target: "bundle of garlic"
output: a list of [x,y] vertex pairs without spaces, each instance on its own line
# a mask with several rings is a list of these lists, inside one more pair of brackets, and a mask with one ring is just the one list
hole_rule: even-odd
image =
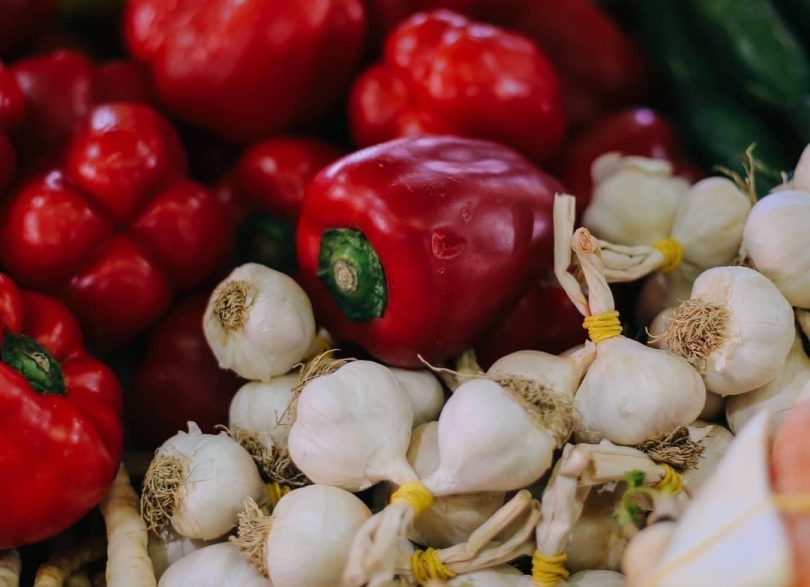
[[735,439],[715,471],[677,522],[665,522],[653,525],[639,533],[631,542],[625,555],[624,568],[630,587],[713,587],[719,584],[741,587],[786,587],[793,585],[794,565],[791,555],[791,545],[780,510],[791,505],[789,497],[774,495],[770,478],[768,413],[761,413],[749,422]]
[[191,585],[195,587],[274,587],[272,582],[258,573],[255,569],[241,554],[236,546],[229,542],[217,543],[194,551],[173,563],[161,576],[157,587],[187,587]]
[[[572,405],[567,397],[544,387],[541,383],[509,375],[482,377],[468,381],[457,388],[441,412],[438,423],[439,465],[430,475],[421,480],[414,476],[403,481],[394,479],[401,487],[392,497],[391,504],[369,521],[356,538],[346,576],[346,582],[353,585],[382,584],[393,574],[394,546],[405,535],[415,517],[427,510],[435,497],[482,492],[510,491],[525,487],[537,480],[550,466],[554,449],[562,445],[571,433],[575,419]],[[406,465],[404,454],[389,457],[402,465]],[[476,560],[484,561],[487,553],[482,553]]]
[[[643,483],[679,493],[682,483],[681,477],[670,466],[657,464],[648,456],[636,449],[614,445],[605,440],[598,445],[580,444],[566,446],[561,457],[556,464],[542,498],[542,522],[537,526],[536,541],[537,548],[533,558],[533,573],[535,585],[542,587],[553,587],[561,584],[569,575],[566,563],[572,534],[583,512],[587,498],[595,486],[622,482],[631,471],[642,475]],[[615,540],[616,551],[599,553],[609,561],[620,557],[625,541]],[[579,545],[584,550],[597,550],[606,546],[595,540],[588,546]],[[595,562],[599,564],[605,563],[605,559]]]
[[781,370],[777,373],[776,377],[764,385],[744,394],[731,396],[726,403],[726,416],[730,429],[737,434],[748,421],[761,411],[769,411],[773,416],[772,421],[774,426],[778,426],[787,412],[798,402],[802,391],[810,380],[810,360],[803,348],[801,336],[796,332],[793,345]]
[[724,396],[746,393],[764,385],[775,378],[784,365],[795,336],[793,309],[778,289],[765,275],[746,267],[716,267],[705,271],[695,281],[690,298],[670,312],[660,340],[666,349],[684,358],[697,368],[703,377],[707,390]]
[[[576,203],[572,196],[557,195],[554,208],[555,250],[555,274],[568,295],[583,316],[591,339],[596,345],[596,355],[577,391],[574,404],[583,421],[577,437],[590,442],[606,439],[618,444],[633,445],[668,436],[676,430],[693,422],[705,404],[705,387],[699,374],[683,359],[662,350],[648,347],[621,335],[621,326],[611,293],[603,274],[598,242],[586,229],[579,229],[572,235]],[[583,294],[580,284],[568,270],[574,250],[588,286],[588,297]]]
[[248,502],[239,517],[238,536],[231,539],[259,575],[269,577],[272,587],[334,587],[341,584],[339,579],[343,571],[352,538],[360,527],[372,514],[360,499],[345,490],[327,485],[310,485],[292,491],[283,497],[274,509],[271,517],[265,516],[254,502]]
[[204,315],[203,329],[210,348],[222,368],[231,369],[246,380],[268,381],[273,377],[287,373],[309,353],[315,339],[315,321],[310,300],[300,286],[289,276],[259,264],[249,263],[236,268],[213,292]]
[[203,434],[195,423],[189,421],[187,433],[182,431],[165,441],[157,451],[145,475],[141,500],[142,514],[150,531],[158,532],[170,525],[177,534],[192,539],[209,540],[221,537],[234,527],[243,502],[246,498],[260,499],[265,489],[258,470],[250,454],[238,443],[223,432],[217,435]]

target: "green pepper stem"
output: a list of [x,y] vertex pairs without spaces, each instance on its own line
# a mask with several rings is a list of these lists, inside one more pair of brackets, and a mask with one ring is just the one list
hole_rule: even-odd
[[28,382],[32,389],[44,395],[65,395],[66,393],[61,366],[48,351],[31,337],[23,334],[16,334],[6,333],[0,355],[3,361],[21,374]]
[[387,300],[387,286],[382,265],[376,252],[364,235],[359,230],[349,229],[331,229],[325,231],[321,237],[318,274],[334,298],[343,313],[352,320],[360,322],[369,321],[379,317],[383,314]]

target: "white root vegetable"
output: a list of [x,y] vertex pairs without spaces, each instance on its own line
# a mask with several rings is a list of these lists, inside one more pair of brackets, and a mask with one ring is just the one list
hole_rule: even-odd
[[271,581],[257,573],[251,564],[243,558],[236,546],[228,542],[210,545],[191,553],[170,566],[162,576],[159,582],[159,587],[188,587],[192,585],[196,587],[274,587]]
[[141,503],[142,514],[150,530],[158,532],[169,524],[179,535],[202,540],[211,540],[224,535],[234,527],[243,502],[247,498],[260,499],[264,492],[264,486],[257,468],[250,454],[224,432],[216,435],[202,433],[195,423],[189,422],[189,432],[181,432],[170,438],[158,449],[145,477]]
[[584,225],[599,237],[621,245],[650,245],[668,237],[671,233],[678,201],[689,190],[689,185],[685,180],[672,176],[672,167],[668,162],[632,156],[624,157],[617,153],[606,153],[596,160],[591,168],[594,181],[594,189],[592,201],[583,216]]
[[413,424],[414,428],[424,423],[436,420],[444,403],[444,393],[440,381],[429,370],[411,370],[396,368],[390,368],[390,370],[410,399],[413,410]]
[[105,547],[104,540],[93,538],[79,545],[57,553],[47,562],[38,568],[34,582],[34,587],[62,587],[64,583],[70,576],[89,563],[101,560],[105,554]]
[[140,514],[138,497],[131,485],[126,469],[121,465],[114,482],[101,502],[100,507],[105,522],[107,533],[107,549],[106,582],[108,587],[153,587],[157,584],[152,563],[147,551],[148,536],[146,526]]
[[[705,404],[705,387],[699,374],[683,359],[661,350],[648,347],[621,335],[621,327],[611,292],[604,278],[598,243],[586,229],[579,229],[572,235],[576,203],[572,196],[557,195],[554,208],[555,248],[555,274],[568,295],[590,326],[591,339],[596,343],[596,357],[584,377],[575,397],[575,405],[583,421],[577,437],[590,442],[606,439],[618,444],[633,445],[665,436],[695,420]],[[588,285],[588,298],[584,295],[578,282],[569,271],[573,249]]]
[[671,314],[663,335],[663,342],[668,350],[685,358],[701,372],[708,390],[725,396],[745,393],[762,386],[775,378],[784,365],[795,337],[793,309],[774,284],[760,273],[746,267],[736,266],[712,268],[702,273],[695,281],[690,299],[677,307]]
[[733,432],[738,433],[746,423],[758,413],[767,410],[774,416],[771,421],[775,431],[789,410],[796,404],[803,389],[810,380],[810,359],[804,351],[801,336],[797,333],[794,338],[794,343],[781,370],[777,373],[776,377],[764,385],[747,393],[730,397],[727,402],[726,409],[726,415],[729,426]]
[[217,541],[207,541],[191,539],[177,534],[168,527],[161,530],[159,534],[152,532],[148,533],[147,551],[154,570],[155,577],[159,580],[165,571],[173,564],[182,558],[205,547],[217,543]]
[[[738,587],[787,587],[793,584],[793,564],[789,540],[770,481],[768,413],[761,413],[749,422],[737,436],[724,457],[675,526],[662,555],[655,558],[655,569],[650,579],[643,583],[630,583],[635,587],[682,587],[686,585],[711,587],[720,584]],[[650,556],[646,549],[640,549],[640,556]],[[631,558],[625,568],[629,570],[635,561]]]
[[0,587],[19,587],[19,583],[21,571],[21,559],[18,551],[14,550],[7,550],[5,551],[0,551]]
[[788,190],[774,193],[762,198],[752,209],[745,226],[741,253],[749,258],[754,268],[770,279],[779,289],[792,306],[803,308],[810,308],[810,248],[810,231],[806,230],[810,222],[810,193],[804,191]]
[[255,263],[249,263],[236,268],[212,293],[203,320],[203,331],[210,347],[222,368],[231,369],[245,379],[265,381],[288,372],[309,354],[315,338],[315,323],[311,302],[299,285],[287,275]]

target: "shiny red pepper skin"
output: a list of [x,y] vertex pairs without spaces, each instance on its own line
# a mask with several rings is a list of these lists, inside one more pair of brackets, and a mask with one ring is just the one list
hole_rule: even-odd
[[61,150],[92,109],[102,103],[120,101],[150,103],[154,101],[151,84],[146,71],[135,62],[117,61],[97,65],[80,52],[60,50],[19,61],[13,65],[12,72],[27,102],[27,114],[15,141],[28,159],[35,160],[40,168],[45,167],[57,160]]
[[228,412],[231,399],[243,382],[231,371],[220,369],[207,343],[202,330],[202,322],[210,292],[203,292],[192,296],[179,303],[150,333],[146,357],[138,367],[127,407],[134,442],[141,448],[149,450],[154,449],[180,429],[186,429],[186,421],[193,420],[206,432],[214,432],[215,426],[228,423]]
[[15,174],[17,163],[17,157],[16,152],[10,140],[10,134],[20,128],[25,117],[26,105],[25,99],[11,71],[0,64],[0,192],[11,182]]
[[439,10],[413,15],[397,27],[387,39],[383,62],[369,69],[354,85],[350,99],[350,116],[353,138],[358,145],[365,146],[404,136],[428,134],[452,134],[496,141],[516,149],[535,161],[542,161],[554,152],[562,139],[565,128],[565,117],[557,75],[544,55],[529,39],[492,26],[475,22],[450,11]]
[[590,201],[592,189],[591,165],[602,154],[613,151],[628,155],[635,155],[666,160],[673,164],[675,173],[694,181],[702,177],[701,172],[685,162],[679,143],[672,126],[666,118],[651,109],[642,107],[622,110],[600,118],[584,129],[566,146],[561,158],[559,176],[569,190],[578,197],[578,210],[584,210]]
[[60,167],[25,183],[7,203],[0,222],[0,259],[12,275],[26,285],[54,293],[70,306],[94,341],[106,345],[124,342],[151,325],[166,310],[175,291],[194,286],[208,277],[230,246],[229,230],[222,205],[202,186],[185,179],[185,160],[179,141],[169,123],[147,106],[132,104],[111,104],[94,109],[74,136]]
[[[3,505],[3,520],[0,526],[0,549],[14,548],[48,538],[68,528],[91,510],[100,500],[115,476],[122,455],[121,390],[117,378],[106,366],[87,355],[77,321],[62,303],[46,295],[20,290],[8,276],[0,274],[0,313],[3,360],[0,364],[0,501]],[[64,386],[62,395],[54,387],[45,392],[36,391],[31,381],[7,361],[5,352],[10,340],[20,333],[28,336],[44,348],[61,370]]]
[[132,54],[150,66],[161,100],[179,117],[212,130],[232,140],[247,142],[278,133],[292,127],[311,123],[330,106],[348,83],[352,71],[361,54],[365,30],[365,11],[361,0],[193,0],[169,3],[164,0],[130,0],[124,17],[126,41]]
[[[402,138],[359,151],[325,168],[309,186],[298,227],[297,240],[300,269],[299,277],[326,329],[340,340],[358,344],[379,359],[397,366],[419,366],[418,354],[436,363],[463,351],[522,295],[537,276],[550,267],[552,260],[552,209],[554,193],[563,189],[556,181],[510,149],[487,141],[450,137]],[[381,262],[387,298],[377,318],[361,320],[349,318],[324,279],[339,267],[319,259],[331,229],[353,229],[363,234]],[[360,278],[360,288],[368,287]]]
[[1,0],[0,5],[0,56],[6,56],[26,45],[30,45],[32,40],[45,29],[56,16],[56,0]]

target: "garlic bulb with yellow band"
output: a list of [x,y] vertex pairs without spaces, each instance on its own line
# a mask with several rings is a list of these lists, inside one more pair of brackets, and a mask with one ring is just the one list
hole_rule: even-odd
[[[555,240],[555,274],[571,300],[583,315],[592,341],[596,344],[596,357],[588,369],[575,397],[575,405],[582,419],[578,437],[590,442],[606,439],[618,444],[633,445],[668,434],[695,421],[705,402],[705,387],[699,374],[683,359],[661,350],[648,347],[621,335],[621,327],[610,290],[604,278],[598,243],[586,229],[579,229],[572,236],[575,200],[572,196],[557,195],[554,206]],[[568,270],[574,250],[588,286],[588,297],[583,294],[580,284]]]
[[725,396],[745,393],[764,385],[775,378],[784,365],[795,336],[793,309],[773,283],[760,273],[745,266],[711,268],[703,273],[695,280],[690,299],[680,305],[671,313],[661,340],[668,350],[685,358],[701,372],[708,390]]

